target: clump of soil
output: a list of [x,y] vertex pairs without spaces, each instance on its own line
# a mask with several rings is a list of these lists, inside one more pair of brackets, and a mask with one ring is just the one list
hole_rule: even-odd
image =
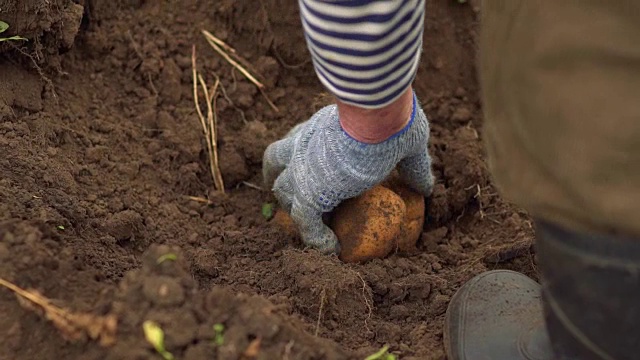
[[84,4],[84,0],[79,2],[71,0],[0,0],[0,20],[8,24],[9,28],[1,37],[19,36],[27,39],[27,41],[17,41],[0,43],[0,53],[11,51],[14,59],[18,60],[21,56],[27,57],[37,67],[42,66],[59,68],[59,54],[67,51],[73,46],[84,17],[88,12],[89,4]]
[[[111,349],[103,350],[102,354],[96,353],[96,358],[107,359],[138,358],[151,358],[152,351],[141,330],[143,321],[150,320],[160,325],[165,334],[165,348],[179,359],[229,359],[250,358],[264,359],[305,358],[342,359],[349,355],[334,342],[316,338],[301,329],[305,328],[301,322],[284,315],[282,309],[261,296],[241,294],[226,286],[215,286],[208,290],[199,290],[193,278],[179,248],[153,245],[143,254],[141,268],[128,273],[120,283],[111,307],[121,320],[120,327],[121,341]],[[176,260],[157,261],[167,254],[176,255]],[[252,356],[251,343],[258,343],[257,356]],[[217,324],[222,324],[222,330],[216,330]]]
[[[349,264],[304,248],[294,236],[282,233],[261,215],[262,204],[274,201],[270,193],[261,188],[261,158],[267,145],[316,112],[325,92],[314,73],[303,38],[296,1],[260,1],[34,1],[1,1],[13,30],[31,38],[26,54],[45,54],[35,62],[43,69],[59,67],[60,72],[46,73],[51,85],[24,55],[13,48],[0,54],[0,195],[0,276],[24,288],[33,288],[68,309],[99,314],[118,313],[119,327],[116,345],[105,349],[92,342],[68,343],[44,319],[21,308],[12,294],[0,290],[0,328],[6,329],[0,359],[158,359],[144,339],[141,323],[153,319],[164,328],[168,350],[181,359],[229,359],[248,354],[260,359],[360,359],[386,345],[402,359],[443,359],[442,328],[447,304],[460,285],[479,272],[498,267],[515,269],[536,276],[535,257],[531,250],[533,231],[527,214],[503,201],[492,186],[482,152],[482,120],[475,69],[477,8],[455,2],[428,1],[425,50],[414,88],[431,123],[431,148],[437,184],[433,196],[427,199],[427,218],[416,253],[391,255],[362,264]],[[219,153],[226,194],[213,192],[206,148],[191,96],[191,47],[196,44],[199,70],[211,85],[217,75],[227,95],[218,98]],[[273,110],[255,87],[210,49],[199,30],[207,29],[234,47],[256,70],[279,111]],[[224,345],[212,345],[213,324],[225,324]],[[81,5],[84,11],[70,47],[64,45],[79,21],[65,21]],[[170,251],[179,259],[157,264],[157,258]]]

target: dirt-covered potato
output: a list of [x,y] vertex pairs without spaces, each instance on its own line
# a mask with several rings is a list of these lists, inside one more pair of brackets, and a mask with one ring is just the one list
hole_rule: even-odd
[[[415,245],[421,234],[424,221],[425,203],[423,196],[398,181],[389,180],[375,187],[358,197],[344,201],[333,212],[330,216],[329,226],[333,229],[341,245],[340,259],[346,262],[362,262],[375,258],[383,258],[393,251],[404,252],[411,252],[415,249]],[[288,236],[299,236],[298,230],[289,215],[278,208],[273,220],[282,231]]]
[[397,247],[399,252],[410,252],[415,250],[415,246],[422,232],[425,215],[425,201],[424,196],[396,180],[392,180],[382,185],[390,189],[401,197],[405,204],[406,208],[406,216],[402,226],[401,234],[397,241]]
[[402,227],[406,214],[406,207],[401,197],[392,191],[382,186],[377,186],[358,197],[344,201],[335,210],[331,222],[331,226],[339,240],[341,245],[340,259],[346,262],[361,262],[375,258],[382,258],[389,254],[396,246],[397,241],[402,233]]

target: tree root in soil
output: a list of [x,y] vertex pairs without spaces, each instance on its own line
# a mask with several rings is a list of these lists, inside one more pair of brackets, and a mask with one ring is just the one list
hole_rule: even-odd
[[100,345],[105,347],[113,345],[116,341],[117,323],[117,319],[115,315],[100,316],[89,313],[76,313],[69,310],[52,304],[50,300],[41,295],[36,290],[25,290],[10,282],[0,278],[0,286],[5,287],[16,294],[19,304],[26,309],[32,311],[48,320],[60,331],[63,338],[69,341],[75,341],[84,339],[87,335],[92,340],[97,341]]

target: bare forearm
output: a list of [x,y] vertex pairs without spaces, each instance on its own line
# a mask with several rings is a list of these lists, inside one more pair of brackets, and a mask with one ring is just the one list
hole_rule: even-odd
[[413,108],[413,93],[410,85],[399,97],[389,104],[381,108],[369,109],[356,106],[337,100],[337,103],[341,126],[345,132],[358,141],[366,143],[380,143],[402,130],[407,125],[410,120]]

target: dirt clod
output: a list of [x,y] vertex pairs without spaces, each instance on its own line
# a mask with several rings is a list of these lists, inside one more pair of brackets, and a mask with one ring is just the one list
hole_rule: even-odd
[[125,210],[113,214],[106,222],[104,226],[105,230],[118,241],[130,241],[135,240],[136,235],[139,236],[143,227],[143,219],[140,214],[133,210]]

